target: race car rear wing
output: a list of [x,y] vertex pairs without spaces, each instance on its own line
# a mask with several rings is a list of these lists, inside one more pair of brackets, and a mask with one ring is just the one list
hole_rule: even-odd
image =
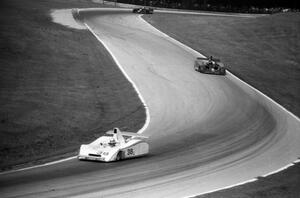
[[212,58],[202,57],[197,57],[197,60],[209,60],[217,62],[220,62],[220,59],[215,58],[211,57]]
[[134,137],[141,138],[145,138],[145,139],[149,137],[142,135],[141,135],[137,133],[131,132],[122,132],[117,128],[113,128],[115,129],[106,132],[106,134],[114,135],[118,134],[119,137],[119,135],[124,136]]

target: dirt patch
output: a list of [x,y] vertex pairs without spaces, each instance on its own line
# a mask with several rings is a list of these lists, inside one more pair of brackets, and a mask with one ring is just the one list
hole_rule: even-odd
[[52,10],[51,9],[50,14],[53,20],[53,22],[64,25],[71,28],[78,29],[86,29],[86,27],[82,24],[81,24],[79,20],[77,21],[75,20],[77,15],[78,15],[78,10],[76,9],[61,9],[57,10]]

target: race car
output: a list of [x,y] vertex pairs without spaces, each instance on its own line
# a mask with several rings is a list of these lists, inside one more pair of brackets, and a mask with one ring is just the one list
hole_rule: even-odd
[[134,8],[132,12],[134,13],[143,14],[153,14],[154,10],[153,8],[145,7],[140,7],[138,8]]
[[218,59],[216,59],[211,56],[208,58],[206,58],[198,57],[195,61],[194,65],[194,69],[199,72],[207,74],[224,75],[226,74],[226,70],[224,64]]
[[85,144],[81,145],[78,157],[79,160],[88,160],[108,162],[114,161],[118,161],[124,159],[136,157],[145,155],[149,153],[149,144],[144,140],[148,137],[135,133],[129,132],[121,132],[118,128],[114,128],[113,130],[106,132],[106,135],[100,137],[91,143],[89,144]]

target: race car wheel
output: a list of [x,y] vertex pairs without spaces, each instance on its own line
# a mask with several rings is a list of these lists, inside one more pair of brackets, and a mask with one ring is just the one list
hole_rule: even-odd
[[122,159],[122,155],[120,151],[117,155],[116,160],[117,161],[121,160]]

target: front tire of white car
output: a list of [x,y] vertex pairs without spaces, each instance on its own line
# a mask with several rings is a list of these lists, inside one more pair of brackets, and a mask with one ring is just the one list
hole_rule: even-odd
[[116,157],[116,161],[120,161],[122,158],[122,156],[121,152],[118,152],[118,153]]

